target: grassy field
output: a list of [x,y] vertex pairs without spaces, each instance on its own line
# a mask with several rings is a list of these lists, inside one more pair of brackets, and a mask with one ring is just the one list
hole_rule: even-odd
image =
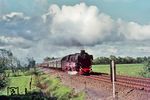
[[[71,100],[83,100],[85,94],[81,92],[82,93],[76,93],[70,88],[61,84],[61,81],[59,77],[56,77],[45,74],[40,70],[37,70],[38,75],[28,74],[23,74],[25,73],[20,72],[19,76],[15,77],[13,77],[14,75],[10,72],[12,71],[7,71],[7,73],[10,73],[10,77],[8,77],[9,79],[9,85],[7,86],[11,87],[19,87],[19,94],[25,94],[25,88],[27,88],[28,92],[31,91],[32,91],[32,92],[36,90],[36,91],[40,91],[40,90],[47,94],[49,96],[57,97],[57,100],[69,100],[70,96],[71,98]],[[7,87],[5,89],[1,90],[0,91],[0,95],[7,95]],[[30,91],[30,87],[31,75],[32,75],[32,86]]]
[[[143,68],[143,64],[116,64],[116,71],[118,75],[125,75],[139,77],[143,77],[139,75],[141,74],[139,74]],[[110,65],[93,65],[92,67],[93,71],[105,73],[110,73]]]
[[[46,94],[50,94],[49,93],[54,96],[57,97],[57,100],[84,100],[84,95],[86,95],[82,92],[78,93],[75,93],[75,91],[72,91],[74,90],[70,88],[61,84],[61,82],[60,78],[57,77],[57,78],[54,76],[46,75],[42,75],[40,78],[40,83],[43,84],[47,84],[48,87],[42,89],[43,92],[44,90]],[[69,97],[71,96],[72,98]]]
[[[20,94],[24,94],[25,93],[25,89],[26,87],[28,91],[31,91],[29,87],[31,76],[29,75],[27,76],[23,76],[13,77],[9,77],[9,87],[19,87],[19,92]],[[7,95],[7,86],[5,89],[1,90],[0,91],[0,95]],[[34,83],[34,78],[32,78],[32,87],[31,88],[32,90],[36,88],[33,84],[34,84],[33,81]]]

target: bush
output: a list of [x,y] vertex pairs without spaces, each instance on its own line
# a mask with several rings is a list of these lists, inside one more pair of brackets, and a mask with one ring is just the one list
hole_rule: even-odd
[[29,71],[27,71],[23,73],[25,74],[23,75],[28,76],[33,74]]
[[6,79],[0,80],[0,89],[2,89],[6,87],[7,86],[9,82],[8,83],[8,79],[4,78]]
[[150,60],[146,61],[145,61],[143,69],[144,70],[140,73],[143,77],[148,78],[150,77]]
[[0,96],[0,100],[57,100],[57,98],[55,97],[49,97],[45,95],[40,91],[33,91],[35,92],[30,92],[25,95],[16,95],[4,96]]
[[38,87],[42,89],[47,96],[53,97],[57,97],[57,100],[71,100],[69,99],[76,100],[83,100],[84,98],[84,94],[83,96],[81,92],[80,94],[75,93],[74,89],[71,89],[67,87],[60,84],[60,78],[58,77],[54,78],[47,75],[42,75],[42,77],[41,75],[39,79],[40,81],[40,86],[42,87]]

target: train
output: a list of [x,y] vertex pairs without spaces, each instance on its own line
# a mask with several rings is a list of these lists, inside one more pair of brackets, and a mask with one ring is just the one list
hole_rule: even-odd
[[79,74],[83,75],[83,74],[87,75],[90,74],[91,70],[92,72],[92,67],[93,55],[91,55],[86,52],[84,51],[86,50],[81,50],[81,52],[80,53],[70,54],[65,56],[61,58],[57,58],[49,60],[50,61],[45,61],[38,66],[43,67],[47,67],[51,68],[60,69],[63,71],[67,72],[71,74]]

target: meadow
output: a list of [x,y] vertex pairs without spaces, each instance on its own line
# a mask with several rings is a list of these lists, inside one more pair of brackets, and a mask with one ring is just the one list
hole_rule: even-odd
[[[116,64],[116,73],[119,75],[124,75],[138,77],[142,77],[139,73],[143,70],[143,66],[145,65],[142,64]],[[92,68],[93,71],[97,72],[108,73],[109,75],[110,71],[110,65],[93,65]]]
[[[25,89],[26,87],[28,91],[32,91],[32,90],[36,89],[35,85],[33,85],[34,83],[34,78],[32,78],[31,90],[29,85],[31,80],[31,75],[21,75],[16,77],[12,76],[8,77],[9,82],[8,86],[11,87],[19,87],[19,94],[25,94]],[[1,90],[0,91],[0,95],[7,95],[7,87]]]
[[[27,96],[25,93],[25,88],[27,88],[27,92],[35,92],[35,91],[40,93],[41,90],[43,94],[44,93],[45,93],[47,97],[44,98],[46,98],[51,96],[57,98],[57,100],[70,100],[68,99],[77,100],[83,100],[84,96],[84,93],[75,93],[74,90],[68,87],[61,84],[61,81],[59,77],[57,77],[50,75],[44,73],[39,69],[36,70],[36,73],[33,73],[31,68],[31,70],[27,71],[24,73],[20,71],[17,72],[18,76],[14,76],[12,72],[9,70],[6,71],[7,75],[9,72],[9,76],[8,78],[9,82],[8,86],[0,91],[0,96],[3,95],[7,95],[7,87],[15,87],[19,87],[19,94],[25,94]],[[30,88],[31,76],[32,78],[31,90]],[[41,99],[44,100],[46,99]]]

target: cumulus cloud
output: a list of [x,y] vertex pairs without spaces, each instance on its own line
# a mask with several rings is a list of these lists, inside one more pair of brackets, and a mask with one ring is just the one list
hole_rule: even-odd
[[[50,6],[49,11],[44,17],[43,15],[44,21],[49,20],[45,18],[51,18],[50,29],[52,39],[57,40],[59,41],[55,41],[56,44],[65,45],[69,44],[70,45],[75,45],[79,44],[86,45],[94,45],[95,43],[103,41],[108,36],[112,33],[113,28],[114,24],[114,20],[109,16],[99,11],[97,7],[93,6],[88,6],[83,3],[72,6],[62,6],[61,9],[58,5],[54,5]],[[49,17],[50,16],[52,17]]]
[[109,52],[113,54],[116,54],[118,50],[117,48],[110,46],[107,50],[106,48],[106,52]]
[[95,6],[88,6],[84,3],[80,3],[73,6],[64,6],[60,7],[57,5],[51,5],[47,13],[42,16],[44,23],[49,23],[50,37],[52,41],[51,43],[56,45],[67,46],[92,46],[106,42],[124,41],[129,40],[149,40],[150,34],[150,25],[141,25],[135,22],[128,22],[124,21],[121,19],[115,20],[111,18],[111,16],[99,11],[99,9]]
[[135,22],[128,22],[122,21],[120,18],[118,21],[118,27],[119,25],[118,30],[119,33],[124,35],[126,38],[126,39],[133,40],[140,40],[138,41],[145,40],[150,40],[150,25],[141,25]]
[[137,47],[137,49],[143,52],[147,52],[150,53],[150,47],[148,46],[141,46]]
[[84,3],[80,3],[73,6],[64,6],[60,7],[57,5],[51,5],[47,13],[42,16],[44,23],[49,23],[50,37],[52,41],[51,43],[56,45],[67,46],[82,46],[80,45],[87,46],[92,46],[103,43],[108,42],[135,40],[139,41],[144,40],[150,40],[150,25],[141,25],[135,22],[128,22],[124,21],[121,19],[115,20],[111,18],[111,16],[99,11],[99,9],[95,6],[88,6]]
[[[141,48],[136,48],[139,46],[144,47],[142,44],[149,43],[150,39],[150,25],[141,25],[135,22],[128,22],[121,19],[114,20],[112,17],[102,12],[95,6],[88,6],[84,3],[80,3],[72,6],[68,6],[64,5],[61,7],[55,4],[51,5],[46,13],[40,16],[34,16],[30,17],[25,15],[24,13],[14,12],[4,15],[0,17],[0,47],[7,47],[15,52],[16,55],[20,55],[22,51],[24,52],[23,56],[27,56],[29,55],[35,57],[39,59],[46,56],[63,56],[67,54],[76,52],[81,49],[85,49],[92,54],[100,56],[109,56],[110,54],[121,55],[126,55],[131,53],[136,56],[138,53],[142,52]],[[144,48],[143,50],[148,50],[148,48]],[[41,0],[37,0],[37,2],[39,1]]]
[[12,12],[12,13],[1,16],[0,15],[0,20],[9,21],[7,22],[12,21],[23,20],[21,19],[25,20],[29,20],[30,18],[31,17],[24,16],[24,14],[20,12]]
[[37,41],[47,36],[44,35],[47,35],[48,31],[47,30],[47,25],[43,23],[43,19],[42,21],[41,17],[35,16],[33,17],[27,16],[23,13],[17,12],[11,12],[11,13],[4,15],[3,14],[0,18],[0,34],[7,36],[16,36],[25,38],[26,40]]
[[25,38],[20,37],[16,37],[4,36],[0,36],[0,46],[11,46],[19,48],[27,48],[31,47],[32,43],[30,41],[23,39]]

